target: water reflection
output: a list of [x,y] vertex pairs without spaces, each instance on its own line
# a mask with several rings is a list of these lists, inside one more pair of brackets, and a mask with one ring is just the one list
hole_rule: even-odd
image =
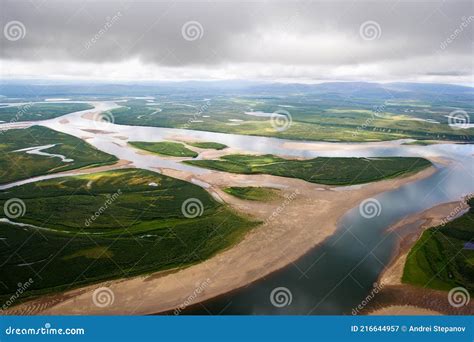
[[[135,166],[153,170],[163,167],[191,171],[197,175],[210,171],[155,156],[140,154],[128,145],[126,141],[158,141],[183,138],[222,143],[234,148],[251,153],[262,153],[309,158],[318,156],[339,157],[417,156],[444,159],[450,162],[436,164],[438,171],[431,177],[382,194],[376,198],[382,205],[381,215],[369,220],[361,216],[357,207],[353,209],[341,219],[337,232],[320,245],[294,263],[279,271],[274,273],[255,283],[186,311],[193,314],[347,314],[365,298],[382,270],[389,261],[397,238],[396,232],[387,232],[386,228],[406,216],[429,208],[440,203],[456,200],[469,193],[474,192],[474,150],[472,145],[443,144],[426,146],[402,145],[403,141],[372,143],[350,143],[298,142],[281,139],[166,128],[129,126],[112,124],[103,125],[84,118],[83,115],[117,108],[118,104],[111,102],[95,103],[96,109],[83,111],[38,123],[50,128],[85,139],[94,146],[119,158],[132,161]],[[278,309],[271,304],[269,296],[273,289],[281,286],[289,288],[293,298],[291,305]],[[315,230],[322,223],[315,223]]]
[[[204,303],[186,311],[186,314],[267,314],[351,314],[352,310],[368,295],[382,270],[390,261],[398,237],[397,232],[387,232],[387,228],[404,217],[424,210],[444,202],[455,200],[466,194],[474,192],[472,160],[464,165],[458,161],[448,167],[437,165],[438,171],[431,177],[382,194],[375,198],[381,203],[381,214],[371,219],[362,217],[357,207],[351,210],[341,219],[337,232],[320,245],[294,263],[247,287]],[[269,296],[272,290],[279,286],[287,287],[292,292],[293,300],[291,305],[283,308],[276,308],[270,303]]]

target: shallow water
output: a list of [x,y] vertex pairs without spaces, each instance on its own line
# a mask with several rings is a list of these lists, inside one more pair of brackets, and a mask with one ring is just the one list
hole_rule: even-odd
[[43,151],[53,147],[57,145],[55,144],[49,144],[47,145],[30,147],[17,150],[13,151],[14,152],[23,152],[29,154],[37,155],[41,156],[57,158],[61,159],[61,161],[65,163],[74,161],[74,159],[68,158],[67,158],[63,155],[57,154],[53,154]]
[[[275,273],[244,288],[198,305],[184,312],[186,314],[316,314],[322,315],[335,314],[350,314],[366,297],[372,290],[381,272],[390,261],[398,238],[397,232],[387,232],[387,228],[404,217],[427,209],[440,203],[452,201],[467,193],[474,192],[472,167],[470,172],[461,165],[450,168],[440,167],[434,175],[426,179],[412,183],[375,197],[380,203],[380,215],[373,218],[364,218],[357,207],[347,212],[340,222],[337,232],[320,245],[314,248],[296,262]],[[291,292],[292,300],[290,305],[280,308],[275,307],[270,300],[271,291],[278,287],[285,287]],[[314,226],[315,230],[322,224],[315,222]]]
[[[156,171],[160,168],[170,168],[192,172],[197,176],[211,171],[180,163],[179,160],[164,159],[154,155],[144,155],[128,145],[127,141],[159,141],[179,138],[222,143],[235,149],[251,153],[265,153],[287,156],[310,158],[319,156],[342,157],[420,156],[430,158],[437,157],[449,162],[436,164],[437,172],[426,179],[415,182],[382,194],[376,197],[380,204],[380,215],[370,219],[362,217],[357,207],[349,211],[341,220],[335,234],[294,263],[246,287],[196,306],[184,313],[200,314],[349,314],[370,292],[381,271],[390,260],[397,238],[396,232],[387,233],[386,228],[406,216],[432,207],[438,204],[457,200],[474,191],[474,149],[472,145],[442,144],[425,146],[402,145],[406,140],[387,142],[361,143],[341,143],[294,141],[282,139],[167,128],[130,126],[96,122],[82,118],[84,114],[110,110],[120,106],[113,102],[93,103],[97,108],[69,114],[58,118],[37,123],[83,139],[99,149],[123,159],[132,161],[135,166]],[[290,305],[278,308],[270,303],[270,292],[277,287],[286,287],[291,293],[292,300]],[[34,180],[54,178],[54,174],[0,187],[0,189]],[[319,229],[324,223],[314,222],[314,230]],[[195,179],[194,184],[206,187]],[[340,187],[341,195],[347,187]]]
[[[137,150],[127,145],[127,141],[148,141],[153,142],[171,139],[194,139],[198,141],[209,141],[222,143],[235,149],[251,153],[264,153],[296,157],[309,158],[321,156],[332,157],[368,157],[401,156],[440,157],[458,159],[468,155],[472,162],[473,145],[442,144],[425,146],[409,145],[401,145],[409,140],[402,140],[386,142],[356,143],[343,143],[298,141],[274,138],[221,133],[170,128],[131,126],[97,122],[82,118],[84,114],[110,110],[121,107],[113,102],[100,102],[95,104],[97,108],[74,113],[57,118],[37,123],[62,132],[86,139],[89,143],[106,152],[113,154],[122,159],[132,160],[138,167],[171,167],[180,170],[198,172],[206,172],[204,170],[175,161],[150,155],[143,156],[137,155]],[[84,130],[103,130],[103,134]],[[65,119],[68,123],[62,123]]]

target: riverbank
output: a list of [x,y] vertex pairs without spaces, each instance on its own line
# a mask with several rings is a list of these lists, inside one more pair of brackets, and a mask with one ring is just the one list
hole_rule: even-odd
[[371,315],[419,315],[442,314],[468,314],[472,311],[474,307],[473,303],[460,308],[455,308],[450,305],[447,299],[449,294],[444,291],[440,291],[422,288],[407,284],[402,283],[402,276],[408,254],[411,249],[426,229],[433,227],[439,226],[455,213],[464,213],[469,207],[465,201],[457,201],[442,204],[403,219],[388,229],[389,232],[396,232],[399,236],[399,244],[392,261],[383,273],[380,275],[378,283],[383,285],[383,289],[366,309],[365,312]]
[[80,168],[62,172],[54,173],[47,175],[32,177],[28,179],[2,184],[0,186],[0,190],[4,190],[10,188],[20,185],[43,180],[64,177],[79,175],[94,173],[103,172],[112,170],[116,170],[126,168],[133,168],[132,162],[127,160],[119,159],[116,163],[108,165],[88,167]]
[[410,305],[392,305],[394,306],[385,307],[377,310],[371,313],[371,315],[379,315],[383,316],[385,315],[389,316],[394,315],[442,315],[439,312]]
[[[309,183],[301,180],[265,175],[245,175],[211,172],[200,175],[195,175],[182,171],[163,169],[163,173],[180,179],[209,183],[208,192],[216,195],[236,210],[260,220],[264,223],[252,231],[238,244],[201,263],[170,273],[158,273],[126,279],[114,280],[59,294],[46,296],[20,305],[9,310],[7,314],[40,314],[44,315],[81,314],[113,314],[141,315],[169,311],[173,309],[198,303],[247,285],[293,262],[335,232],[339,220],[347,211],[356,206],[363,200],[381,193],[430,176],[437,170],[434,166],[415,174],[404,178],[391,179],[337,191],[332,187]],[[225,193],[220,189],[231,186],[253,186],[273,185],[281,189],[284,200],[258,203],[242,200]],[[101,307],[94,305],[92,298],[95,290],[106,285],[113,293],[114,300],[112,305]]]

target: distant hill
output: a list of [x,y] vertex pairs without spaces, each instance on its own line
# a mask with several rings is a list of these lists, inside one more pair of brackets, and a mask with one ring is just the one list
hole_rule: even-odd
[[271,94],[275,95],[302,93],[336,95],[342,95],[352,97],[377,98],[401,98],[412,97],[417,94],[424,95],[461,95],[474,96],[474,87],[446,84],[412,83],[397,82],[393,83],[351,82],[330,82],[315,84],[289,83],[271,83],[236,80],[228,81],[194,81],[172,82],[117,82],[113,83],[58,81],[24,80],[1,80],[0,85],[0,96],[9,97],[59,97],[75,95],[86,96],[146,96],[167,93],[171,91],[179,91],[191,93],[225,94],[234,93]]

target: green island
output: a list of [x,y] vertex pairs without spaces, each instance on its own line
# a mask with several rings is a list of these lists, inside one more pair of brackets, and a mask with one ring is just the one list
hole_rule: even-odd
[[197,157],[198,153],[187,148],[181,143],[173,142],[146,142],[132,141],[128,143],[136,148],[161,155],[179,157]]
[[281,158],[273,155],[249,155],[235,154],[221,157],[217,160],[196,160],[182,161],[185,163],[201,167],[227,172],[245,174],[265,174],[302,179],[309,182],[331,185],[348,185],[366,183],[399,176],[417,172],[432,165],[430,161],[423,158],[413,157],[356,158],[322,157],[306,160],[294,160]]
[[[125,106],[111,111],[117,124],[177,128],[214,132],[273,137],[298,140],[367,142],[402,139],[433,140],[444,140],[470,142],[474,135],[474,128],[455,130],[451,128],[446,114],[460,108],[465,109],[470,116],[472,112],[472,99],[467,95],[461,95],[456,102],[449,95],[431,94],[420,98],[419,94],[410,92],[403,93],[409,97],[385,101],[380,93],[371,95],[363,93],[355,97],[348,97],[343,87],[339,89],[317,91],[316,85],[314,92],[309,89],[294,92],[291,87],[284,92],[285,97],[270,96],[264,92],[247,91],[237,96],[225,94],[212,100],[208,106],[204,106],[200,95],[187,95],[185,99],[171,94],[161,95],[160,104],[152,105],[144,100],[129,100]],[[276,130],[271,123],[271,113],[284,110],[291,115],[291,124],[282,130]],[[259,116],[251,113],[264,113]]]
[[473,224],[474,218],[474,199],[470,199],[468,203],[470,207],[469,211],[463,215],[449,222],[443,226],[434,227],[427,229],[416,243],[411,249],[407,257],[401,282],[422,287],[448,291],[453,288],[460,286],[465,288],[472,293],[474,293],[474,228]]
[[95,108],[87,103],[25,103],[24,105],[14,106],[0,107],[0,121],[11,122],[45,120],[55,118],[70,113]]
[[24,228],[0,220],[0,239],[7,241],[0,251],[2,281],[4,286],[0,287],[0,299],[9,298],[16,290],[19,282],[38,274],[28,292],[28,296],[35,296],[69,289],[110,279],[121,278],[158,271],[182,268],[201,261],[236,243],[251,229],[258,224],[215,201],[210,194],[196,185],[142,169],[123,169],[92,174],[59,178],[27,184],[0,192],[0,207],[4,207],[7,200],[13,197],[21,199],[25,205],[24,215],[10,221],[30,225]]
[[209,149],[222,150],[228,147],[227,145],[219,143],[213,142],[188,142],[185,144],[195,147],[205,149]]
[[279,190],[277,189],[262,187],[229,187],[222,190],[229,194],[239,198],[247,200],[260,201],[267,201],[272,200],[278,198],[278,194]]
[[429,140],[414,140],[416,141],[408,142],[403,143],[403,145],[410,145],[427,146],[437,144],[440,142]]
[[[60,172],[81,168],[108,165],[114,164],[118,158],[98,150],[86,142],[73,136],[58,132],[45,127],[37,126],[24,129],[8,130],[1,133],[0,152],[0,184],[26,179],[31,177]],[[33,147],[46,147],[41,149],[41,153],[46,153],[59,156],[38,155],[26,153],[28,151],[15,151]],[[61,155],[66,160],[61,160]],[[50,147],[46,146],[54,145]]]

